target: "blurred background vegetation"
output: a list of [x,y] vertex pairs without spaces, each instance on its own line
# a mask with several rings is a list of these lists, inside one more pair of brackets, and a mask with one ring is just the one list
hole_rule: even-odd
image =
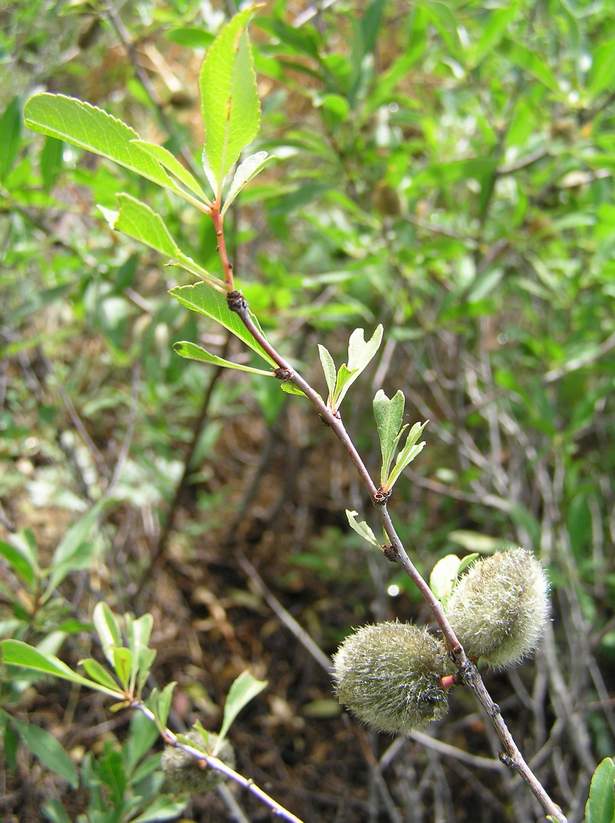
[[[348,531],[345,507],[371,517],[369,504],[339,445],[302,400],[249,377],[184,362],[170,351],[175,339],[204,339],[209,350],[242,356],[220,330],[191,317],[166,294],[182,275],[108,227],[96,205],[113,208],[117,191],[128,191],[153,205],[195,260],[216,271],[215,237],[207,218],[112,164],[28,132],[22,124],[22,102],[35,90],[59,91],[99,104],[198,167],[201,140],[197,77],[204,50],[235,4],[192,0],[121,2],[22,0],[0,6],[0,531],[0,636],[22,638],[74,662],[90,654],[92,607],[103,598],[117,611],[153,612],[157,681],[178,680],[172,722],[216,727],[228,684],[246,667],[271,684],[233,728],[238,767],[307,821],[526,821],[543,819],[524,785],[491,760],[498,748],[468,695],[456,690],[451,717],[422,734],[396,740],[372,734],[341,713],[322,662],[298,625],[327,656],[352,627],[382,618],[430,619],[410,582]],[[345,420],[375,475],[380,454],[370,406],[375,389],[404,389],[409,421],[428,418],[427,447],[397,487],[391,507],[409,551],[425,575],[443,555],[518,545],[533,547],[550,571],[554,621],[534,662],[486,679],[529,762],[572,821],[581,821],[591,772],[615,747],[614,491],[615,251],[615,17],[610,0],[420,0],[277,1],[263,7],[251,27],[264,116],[258,146],[279,158],[243,195],[230,217],[232,251],[241,286],[272,340],[324,391],[315,343],[324,343],[340,363],[352,328],[385,324],[385,341],[376,362],[355,386]],[[5,672],[1,688],[4,753],[1,814],[5,820],[175,820],[176,807],[147,818],[136,800],[158,796],[157,756],[134,776],[153,740],[124,713],[109,715],[103,699],[61,682],[10,679]],[[185,805],[186,820],[267,819],[266,809],[228,789]],[[52,732],[69,756],[62,769],[35,734],[34,726]],[[37,553],[41,571],[32,576],[18,558]]]

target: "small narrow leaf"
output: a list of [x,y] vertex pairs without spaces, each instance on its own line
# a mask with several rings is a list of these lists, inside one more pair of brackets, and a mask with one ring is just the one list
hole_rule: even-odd
[[615,818],[615,763],[612,757],[605,757],[597,767],[592,777],[589,795],[585,810],[585,823],[612,823]]
[[14,97],[9,103],[0,118],[0,144],[3,148],[0,152],[0,182],[6,178],[14,163],[18,152],[21,139],[21,115],[19,97]]
[[96,660],[91,658],[82,660],[79,663],[84,669],[89,678],[111,690],[113,690],[119,695],[121,695],[121,690],[118,684],[114,679],[110,672]]
[[318,348],[320,359],[329,393],[327,404],[329,405],[335,391],[336,379],[336,369],[334,361],[329,351],[325,347],[318,343]]
[[373,402],[373,410],[380,442],[382,459],[381,476],[381,484],[384,485],[389,474],[393,458],[395,454],[401,433],[405,404],[405,399],[403,394],[399,389],[390,400],[382,389],[376,393]]
[[129,689],[129,687],[133,665],[132,654],[128,648],[121,646],[117,646],[112,649],[113,655],[113,663],[114,669],[124,689]]
[[346,516],[350,527],[361,537],[366,541],[377,548],[381,549],[381,545],[377,540],[370,526],[364,521],[357,521],[358,513],[355,511],[345,510]]
[[27,101],[24,111],[25,124],[33,130],[58,139],[107,158],[132,171],[164,187],[176,190],[174,182],[155,159],[132,142],[139,139],[139,135],[130,127],[117,118],[86,102],[60,94],[42,93],[33,96]]
[[46,191],[50,191],[55,184],[62,170],[63,160],[63,142],[49,136],[45,142],[43,149],[41,153],[40,164],[41,176],[43,181],[43,185]]
[[233,721],[242,709],[267,686],[267,681],[262,681],[257,679],[247,671],[243,671],[236,679],[230,687],[225,704],[224,711],[223,721],[214,750],[214,755],[220,748],[223,740],[226,736]]
[[427,420],[425,423],[415,423],[410,430],[405,445],[398,455],[394,466],[389,476],[383,485],[383,489],[391,489],[401,474],[405,469],[420,453],[426,445],[424,441],[420,443],[417,442],[427,424]]
[[157,718],[162,728],[166,726],[171,707],[173,693],[176,683],[172,682],[167,684],[158,697]]
[[13,640],[2,640],[0,644],[2,655],[2,660],[5,664],[19,666],[70,681],[105,693],[115,697],[116,693],[97,683],[81,676],[75,672],[63,662],[53,655],[42,652],[21,641]]
[[137,690],[137,695],[139,698],[149,675],[151,668],[156,657],[156,651],[153,649],[143,649],[139,657],[138,667]]
[[431,589],[438,599],[443,603],[448,599],[453,589],[458,576],[461,560],[457,555],[449,554],[436,563],[431,572],[429,584]]
[[305,393],[294,384],[290,381],[284,381],[280,383],[280,389],[285,393],[291,395],[305,397]]
[[36,568],[32,565],[31,558],[23,551],[19,545],[10,544],[4,541],[0,540],[0,557],[4,558],[13,571],[28,587],[32,587],[36,578]]
[[236,170],[225,198],[221,214],[224,215],[230,206],[242,190],[264,167],[272,158],[266,151],[260,151],[247,157],[240,163]]
[[193,285],[177,287],[170,290],[170,294],[176,298],[180,303],[189,309],[212,319],[226,328],[260,356],[275,369],[278,365],[265,351],[246,328],[237,314],[229,309],[224,295],[214,291],[203,283],[197,283]]
[[133,693],[136,683],[143,651],[147,651],[153,625],[153,618],[151,614],[145,614],[137,619],[128,616],[126,622],[126,633],[131,656],[131,667],[129,687],[130,692]]
[[188,341],[178,341],[173,346],[174,351],[182,357],[222,367],[270,377],[274,377],[273,371],[267,371],[260,369],[235,363],[210,353],[200,346]]
[[162,146],[148,141],[138,139],[131,142],[155,159],[190,191],[206,204],[210,204],[209,199],[196,179],[192,174],[169,150]]
[[34,725],[28,724],[11,717],[10,722],[16,730],[23,742],[36,758],[48,769],[67,781],[72,788],[76,789],[79,784],[79,779],[77,769],[64,749],[54,736],[45,730]]
[[260,109],[250,44],[246,29],[250,19],[254,12],[254,7],[248,7],[235,15],[229,23],[223,27],[208,50],[200,72],[201,107],[205,132],[204,151],[216,185],[215,192],[219,197],[224,178],[238,158],[243,148],[255,138],[260,124]]
[[93,621],[101,643],[105,656],[111,665],[114,665],[114,660],[113,649],[122,645],[120,629],[117,619],[107,604],[103,602],[99,602],[95,607],[93,613]]

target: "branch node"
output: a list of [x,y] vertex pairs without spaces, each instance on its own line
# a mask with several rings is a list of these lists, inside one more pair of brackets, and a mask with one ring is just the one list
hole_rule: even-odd
[[288,381],[292,380],[293,376],[292,370],[287,368],[279,367],[273,372],[276,378],[282,381]]
[[241,314],[247,311],[248,305],[246,300],[239,290],[234,290],[227,293],[227,303],[229,310]]
[[382,549],[384,557],[391,562],[399,562],[399,553],[397,549],[391,544],[383,545]]
[[386,505],[392,493],[392,489],[386,489],[386,490],[381,487],[380,486],[374,494],[372,498],[375,505],[380,506]]

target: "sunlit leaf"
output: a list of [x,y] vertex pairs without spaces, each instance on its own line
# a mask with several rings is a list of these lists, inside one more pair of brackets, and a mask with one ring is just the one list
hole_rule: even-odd
[[254,7],[249,7],[236,14],[229,23],[224,26],[208,50],[200,72],[201,107],[205,132],[204,152],[216,184],[215,194],[219,195],[224,178],[238,158],[243,148],[255,138],[260,124],[260,109],[251,49],[246,29],[250,19],[254,12]]

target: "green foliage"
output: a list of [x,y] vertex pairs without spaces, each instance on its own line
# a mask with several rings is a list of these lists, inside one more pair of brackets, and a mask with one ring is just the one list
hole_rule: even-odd
[[585,809],[585,823],[612,823],[615,819],[615,764],[612,758],[607,757],[597,766],[592,778],[588,800]]
[[260,106],[257,91],[251,48],[246,29],[248,23],[254,12],[254,7],[248,7],[239,13],[224,27],[208,50],[201,69],[199,81],[202,113],[205,132],[204,160],[209,179],[216,198],[220,199],[223,181],[243,150],[256,136],[260,123]]
[[343,363],[337,371],[330,352],[319,343],[318,349],[329,393],[327,400],[327,404],[334,413],[338,412],[341,403],[352,384],[365,370],[376,354],[381,344],[383,333],[383,327],[379,325],[369,340],[365,342],[363,329],[355,329],[349,338],[347,363]]
[[221,746],[233,722],[241,710],[267,686],[267,682],[256,679],[248,672],[243,672],[237,678],[230,687],[227,697],[225,705],[222,725],[218,734],[216,743],[213,752],[215,754]]

